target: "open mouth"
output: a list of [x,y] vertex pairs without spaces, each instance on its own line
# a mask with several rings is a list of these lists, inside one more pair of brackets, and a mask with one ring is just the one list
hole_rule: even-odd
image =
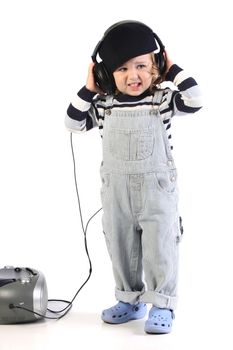
[[140,87],[141,85],[141,83],[139,82],[134,82],[136,83],[131,83],[127,85],[132,89],[136,89]]

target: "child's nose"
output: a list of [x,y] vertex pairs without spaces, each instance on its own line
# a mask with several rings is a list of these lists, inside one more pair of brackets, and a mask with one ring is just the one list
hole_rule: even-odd
[[130,79],[134,79],[138,77],[138,73],[136,68],[132,68],[128,70],[128,78]]

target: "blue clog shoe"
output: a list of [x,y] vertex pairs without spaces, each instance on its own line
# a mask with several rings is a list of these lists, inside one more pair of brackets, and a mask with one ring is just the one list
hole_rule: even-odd
[[155,306],[153,306],[150,311],[148,319],[145,324],[145,328],[144,329],[146,333],[155,334],[166,334],[171,332],[172,328],[172,322],[174,318],[174,314],[172,310],[163,308],[159,308]]
[[121,301],[119,301],[116,305],[108,309],[104,310],[103,311],[101,317],[104,322],[114,324],[118,324],[125,323],[132,320],[140,319],[144,317],[147,311],[147,309],[146,304],[142,303],[133,304],[125,303]]

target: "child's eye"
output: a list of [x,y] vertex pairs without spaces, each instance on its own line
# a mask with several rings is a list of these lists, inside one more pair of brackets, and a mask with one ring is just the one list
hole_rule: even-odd
[[125,67],[121,67],[116,70],[120,72],[124,72],[128,69]]
[[146,67],[146,65],[144,64],[140,64],[136,67],[139,69],[142,69]]

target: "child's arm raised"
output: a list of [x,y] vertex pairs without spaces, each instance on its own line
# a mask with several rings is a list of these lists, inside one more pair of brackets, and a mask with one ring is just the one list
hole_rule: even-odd
[[68,130],[72,132],[85,132],[97,126],[95,111],[92,104],[93,99],[96,94],[101,92],[94,82],[93,69],[94,63],[90,63],[88,70],[88,74],[87,78],[86,85],[81,88],[73,100],[70,104],[67,110],[67,114],[65,120],[65,124]]
[[166,51],[165,53],[166,60],[167,66],[167,70],[165,74],[164,81],[170,81],[175,85],[176,89],[167,94],[167,101],[170,110],[173,109],[173,115],[180,114],[194,113],[202,108],[202,97],[200,89],[195,79],[191,77],[181,68],[172,61]]

